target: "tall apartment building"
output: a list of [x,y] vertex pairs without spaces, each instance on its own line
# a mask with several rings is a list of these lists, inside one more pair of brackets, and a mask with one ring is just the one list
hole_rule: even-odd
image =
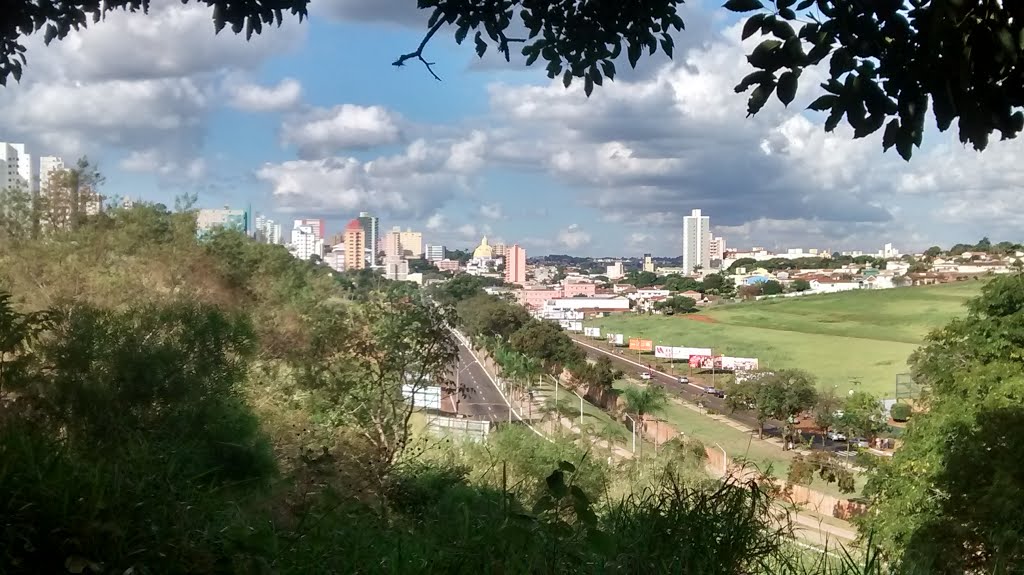
[[709,260],[720,260],[725,259],[726,245],[725,237],[713,237],[709,244]]
[[324,244],[322,239],[316,237],[315,229],[311,226],[307,225],[300,225],[292,228],[290,245],[292,253],[297,258],[303,260],[309,260],[311,256],[316,255],[323,259]]
[[683,268],[687,274],[710,270],[710,245],[711,241],[710,224],[710,218],[701,214],[701,209],[693,209],[690,216],[683,216]]
[[505,279],[506,283],[523,285],[526,281],[526,250],[517,244],[515,244],[507,248],[505,256]]
[[66,168],[62,158],[54,156],[43,156],[39,158],[39,189],[40,193],[44,194],[51,189],[51,180],[56,173]]
[[207,234],[214,229],[220,227],[237,230],[243,233],[248,233],[248,212],[244,210],[231,209],[226,207],[222,209],[200,209],[197,214],[197,236],[201,237]]
[[428,261],[437,261],[445,259],[446,255],[446,249],[444,245],[435,245],[427,244],[425,251],[425,256]]
[[357,270],[366,269],[366,259],[364,254],[366,246],[366,237],[362,226],[358,219],[353,219],[347,225],[344,232],[345,260],[345,270]]
[[405,258],[415,259],[422,258],[424,254],[423,246],[422,233],[418,232],[414,232],[408,227],[401,235],[400,239]]
[[312,229],[316,239],[323,240],[325,239],[325,235],[326,227],[323,219],[300,219],[294,221],[293,229],[303,226],[308,226]]
[[503,258],[507,256],[510,249],[511,248],[503,243],[496,243],[491,245],[492,257],[496,258],[501,257]]
[[384,234],[380,241],[381,246],[380,251],[384,253],[384,257],[395,253],[399,254],[403,253],[401,238],[401,228],[396,226]]
[[261,214],[255,217],[253,233],[255,239],[260,242],[272,244],[282,244],[283,234],[282,226],[274,221]]
[[37,187],[36,176],[31,155],[26,152],[25,144],[0,142],[0,189],[13,188],[20,188],[28,192],[34,191]]
[[643,266],[642,270],[645,272],[655,273],[655,266],[653,260],[652,254],[648,253],[643,255]]
[[378,258],[378,248],[380,240],[379,218],[375,216],[371,216],[368,212],[360,212],[357,219],[360,223],[364,232],[365,243],[366,247],[370,249],[369,261],[371,266],[375,266],[379,265]]

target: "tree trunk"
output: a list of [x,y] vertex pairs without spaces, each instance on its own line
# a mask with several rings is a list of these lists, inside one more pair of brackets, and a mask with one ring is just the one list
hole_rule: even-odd
[[763,432],[764,424],[763,422],[759,420],[758,423],[758,427],[759,439],[763,439]]

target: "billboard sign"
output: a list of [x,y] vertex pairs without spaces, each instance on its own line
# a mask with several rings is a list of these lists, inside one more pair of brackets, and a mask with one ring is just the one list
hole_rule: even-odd
[[573,320],[566,320],[562,319],[564,320],[559,320],[559,325],[564,329],[568,331],[575,332],[579,332],[583,331],[582,322]]
[[674,348],[669,346],[655,346],[655,357],[659,358],[663,358],[672,359],[674,356]]
[[691,355],[689,358],[689,365],[691,368],[704,369],[721,369],[721,357],[716,357],[708,355]]
[[622,346],[626,345],[625,340],[623,334],[611,334],[611,333],[607,335],[607,339],[608,343],[617,346]]
[[441,405],[441,387],[437,386],[432,386],[422,387],[415,389],[413,385],[408,384],[404,384],[402,388],[403,398],[407,401],[411,400],[414,407],[418,407],[439,410]]
[[752,371],[758,369],[758,358],[747,358],[723,356],[721,359],[721,369],[740,371]]
[[692,356],[712,356],[712,349],[710,348],[675,347],[673,350],[673,358],[676,359],[688,360]]
[[652,340],[648,340],[637,338],[630,338],[629,341],[628,346],[630,350],[645,352],[651,352],[654,348]]
[[598,327],[584,327],[583,332],[585,336],[597,338],[601,337],[600,328]]

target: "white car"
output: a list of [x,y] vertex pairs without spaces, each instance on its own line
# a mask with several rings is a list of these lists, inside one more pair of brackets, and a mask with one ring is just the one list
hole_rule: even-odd
[[640,378],[643,380],[651,380],[652,378],[652,374],[648,372],[644,372],[640,374]]
[[827,437],[831,440],[835,442],[842,442],[847,440],[847,437],[842,433],[834,430],[828,432]]

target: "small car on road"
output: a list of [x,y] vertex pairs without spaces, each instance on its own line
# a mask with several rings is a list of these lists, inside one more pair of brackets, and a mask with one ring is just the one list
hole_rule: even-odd
[[681,384],[689,384],[689,380],[688,377],[684,376],[680,376],[677,381]]
[[847,440],[846,435],[838,431],[832,430],[827,433],[828,439],[835,442],[843,442]]
[[644,372],[640,374],[640,378],[643,380],[651,380],[652,378],[652,374],[648,372]]
[[718,397],[724,397],[724,392],[712,386],[705,386],[703,389],[706,394],[712,395]]

